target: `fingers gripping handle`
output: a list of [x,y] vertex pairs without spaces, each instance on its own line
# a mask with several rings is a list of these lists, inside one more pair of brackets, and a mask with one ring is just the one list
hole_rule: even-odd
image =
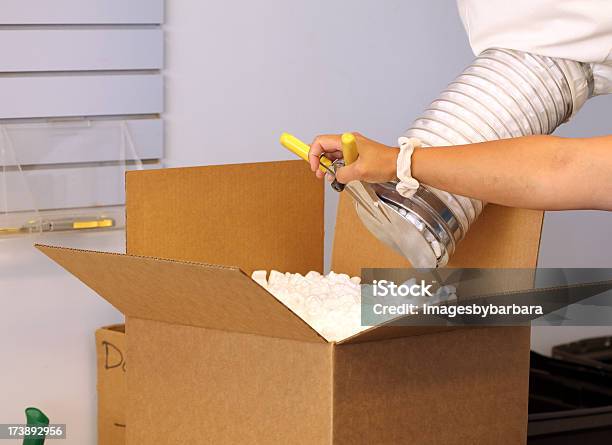
[[[280,143],[286,148],[307,162],[309,161],[309,155],[310,147],[305,143],[289,133],[283,133],[280,138]],[[342,148],[344,165],[349,165],[357,160],[358,154],[356,139],[352,133],[344,133],[341,137],[341,144]],[[321,171],[328,173],[332,171],[331,168],[332,161],[322,155],[319,159]],[[332,187],[336,190],[341,192],[344,188],[344,184],[339,183],[337,180],[333,180]]]

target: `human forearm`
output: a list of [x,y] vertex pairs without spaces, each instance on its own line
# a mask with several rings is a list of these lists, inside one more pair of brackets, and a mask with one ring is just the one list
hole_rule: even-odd
[[[597,137],[584,139],[572,139],[549,136],[531,136],[526,137],[447,147],[417,148],[413,154],[411,164],[411,175],[420,182],[453,193],[507,206],[551,210],[574,209],[597,209],[612,210],[612,136]],[[396,178],[396,165],[399,148],[386,146],[355,133],[359,155],[357,161],[350,165],[339,169],[336,174],[338,181],[345,183],[355,180],[370,182],[386,182]],[[312,169],[320,176],[318,156],[324,153],[333,159],[342,157],[340,135],[327,135],[317,137],[311,146],[310,160]]]
[[507,206],[553,210],[593,208],[612,209],[612,137],[581,139],[567,139],[550,136],[533,136],[459,146],[416,149],[412,159],[412,175],[421,182],[443,190]]

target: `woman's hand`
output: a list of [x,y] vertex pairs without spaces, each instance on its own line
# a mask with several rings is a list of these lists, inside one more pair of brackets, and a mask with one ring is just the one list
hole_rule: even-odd
[[[391,181],[396,178],[396,166],[399,149],[381,144],[365,137],[358,133],[353,133],[356,139],[359,156],[356,161],[348,166],[342,167],[336,172],[336,179],[341,183],[346,184],[355,180],[376,183]],[[342,152],[341,135],[320,135],[315,138],[310,147],[309,160],[311,168],[318,178],[323,178],[324,174],[319,168],[319,157],[322,153],[331,160],[342,158]]]

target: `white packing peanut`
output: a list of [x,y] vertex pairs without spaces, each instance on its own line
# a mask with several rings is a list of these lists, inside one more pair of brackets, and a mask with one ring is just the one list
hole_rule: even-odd
[[338,341],[354,335],[368,327],[361,326],[360,295],[360,278],[331,272],[327,276],[311,270],[304,276],[297,274],[282,273],[275,270],[271,270],[267,280],[265,271],[261,270],[253,272],[252,277],[255,281],[271,293],[329,341]]

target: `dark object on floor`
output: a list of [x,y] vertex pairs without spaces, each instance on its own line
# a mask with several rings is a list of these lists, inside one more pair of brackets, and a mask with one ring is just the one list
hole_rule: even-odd
[[529,445],[601,444],[612,443],[612,368],[611,364],[612,352],[610,338],[597,338],[555,347],[552,352],[557,358],[550,358],[531,351],[528,440]]
[[587,339],[563,345],[555,346],[552,350],[552,357],[579,364],[590,366],[607,372],[612,375],[612,337],[605,336]]

